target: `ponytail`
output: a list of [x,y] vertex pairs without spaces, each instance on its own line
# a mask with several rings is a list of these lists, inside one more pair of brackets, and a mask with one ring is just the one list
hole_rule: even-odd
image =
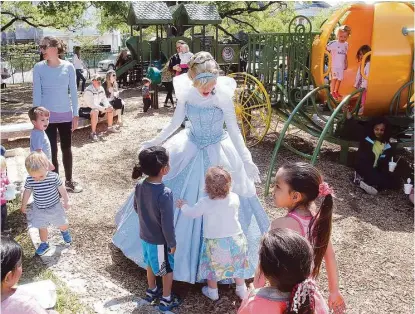
[[289,305],[284,313],[285,314],[315,314],[315,300],[314,296],[317,289],[315,282],[311,279],[305,279],[305,280],[294,286],[290,296]]
[[311,276],[314,278],[318,277],[320,270],[321,264],[327,249],[328,244],[330,240],[332,227],[333,201],[332,190],[325,181],[319,185],[319,196],[324,198],[321,205],[319,210],[316,215],[313,219],[309,226],[309,230],[308,231],[311,236],[309,237],[313,248],[314,258],[314,265]]
[[132,172],[132,179],[137,179],[143,176],[143,172],[141,166],[139,165],[135,165]]

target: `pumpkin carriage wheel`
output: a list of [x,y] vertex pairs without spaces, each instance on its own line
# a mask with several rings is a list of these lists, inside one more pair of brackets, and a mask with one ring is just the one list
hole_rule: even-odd
[[237,85],[234,97],[234,103],[237,120],[244,139],[248,147],[251,147],[261,142],[266,135],[270,126],[271,118],[271,105],[269,96],[261,82],[253,76],[246,73],[234,73],[227,75],[236,81]]

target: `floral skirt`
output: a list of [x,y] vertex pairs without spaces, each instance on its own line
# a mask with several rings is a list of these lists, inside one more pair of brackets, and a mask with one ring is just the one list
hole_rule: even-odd
[[211,280],[218,281],[231,278],[244,278],[245,271],[249,268],[248,261],[248,250],[247,241],[245,235],[243,233],[230,237],[215,239],[208,239],[204,238],[202,244],[201,255],[198,272],[198,280],[206,279]]

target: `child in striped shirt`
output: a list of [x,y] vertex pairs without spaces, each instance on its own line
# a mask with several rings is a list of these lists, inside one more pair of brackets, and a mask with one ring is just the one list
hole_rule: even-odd
[[[25,161],[25,165],[29,175],[26,180],[21,207],[21,211],[25,214],[28,200],[33,190],[34,201],[32,207],[32,226],[39,229],[39,233],[41,242],[35,253],[40,256],[45,254],[50,248],[48,241],[48,233],[47,226],[51,224],[59,227],[63,238],[66,243],[70,244],[72,240],[68,227],[68,221],[64,210],[68,210],[70,206],[67,192],[58,175],[52,171],[48,171],[49,167],[49,163],[48,159],[44,153],[35,151],[30,154]],[[63,199],[63,205],[60,200],[59,192]]]

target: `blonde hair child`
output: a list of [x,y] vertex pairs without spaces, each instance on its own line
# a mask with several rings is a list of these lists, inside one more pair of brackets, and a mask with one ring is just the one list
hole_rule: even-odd
[[247,248],[247,242],[238,219],[238,213],[240,204],[238,195],[230,192],[232,180],[229,172],[221,167],[212,167],[207,170],[205,181],[205,190],[207,197],[200,199],[194,206],[190,206],[183,200],[177,200],[177,207],[181,208],[183,214],[193,218],[199,217],[203,215],[203,235],[202,254],[199,265],[198,275],[200,280],[207,277],[207,286],[202,288],[202,293],[213,301],[219,298],[217,282],[226,279],[233,278],[236,283],[236,294],[243,300],[247,291],[244,279],[244,274],[248,267]]

